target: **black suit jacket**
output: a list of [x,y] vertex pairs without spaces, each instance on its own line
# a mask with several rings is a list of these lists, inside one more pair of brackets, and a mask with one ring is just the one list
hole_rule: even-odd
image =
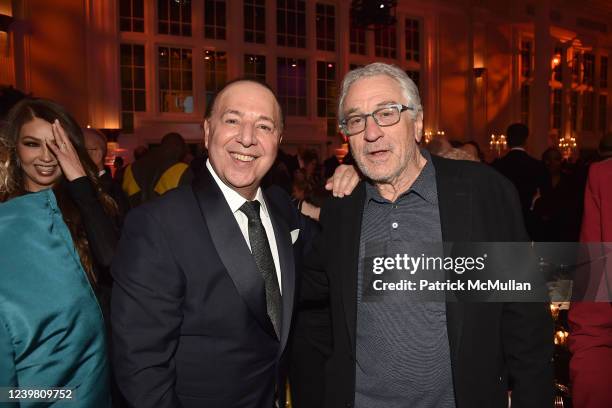
[[524,214],[528,212],[531,207],[534,196],[539,188],[541,195],[551,190],[551,184],[550,177],[546,168],[542,162],[531,157],[525,151],[518,149],[510,151],[503,157],[494,161],[492,166],[510,180],[515,186],[518,191],[521,204]]
[[264,282],[235,219],[221,191],[208,171],[204,170],[191,186],[181,187],[132,211],[127,218],[112,272],[115,282],[113,292],[112,313],[114,353],[113,360],[117,381],[126,399],[135,407],[220,407],[272,407],[278,380],[280,362],[287,342],[294,303],[295,282],[294,251],[301,251],[292,245],[290,231],[294,229],[282,216],[277,204],[266,200],[273,224],[279,254],[282,277],[282,319],[281,336],[278,340],[266,310]]
[[[456,404],[457,408],[476,408],[507,407],[507,389],[513,387],[512,406],[541,408],[552,405],[552,371],[551,364],[553,327],[547,305],[531,303],[455,303],[447,303],[447,326]],[[307,257],[301,297],[308,299],[329,297],[332,319],[333,352],[326,365],[325,376],[325,408],[352,407],[355,394],[355,349],[357,276],[361,227],[365,197],[365,186],[362,182],[351,196],[331,199],[321,212],[322,234]],[[479,163],[449,160],[431,156],[435,167],[442,234],[444,242],[492,242],[527,241],[516,191],[508,181],[486,166]]]

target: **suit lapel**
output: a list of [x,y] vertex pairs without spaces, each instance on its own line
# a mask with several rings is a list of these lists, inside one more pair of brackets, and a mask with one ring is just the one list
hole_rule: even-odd
[[205,220],[214,245],[218,254],[240,295],[264,330],[276,337],[272,324],[268,316],[265,298],[265,285],[234,216],[231,211],[220,189],[207,169],[200,173],[199,177],[194,180],[192,187],[202,214]]
[[[449,168],[446,161],[432,155],[432,161],[435,167],[442,237],[444,243],[465,242],[471,235],[472,200],[471,183],[467,179],[456,173],[456,168]],[[447,327],[452,362],[456,362],[459,355],[465,310],[465,303],[458,301],[450,301],[446,303]]]
[[288,338],[294,305],[295,285],[295,264],[293,254],[293,249],[289,229],[286,223],[274,205],[266,198],[266,205],[270,214],[271,219],[278,251],[281,274],[282,296],[282,318],[280,342],[279,354],[282,354]]
[[346,198],[346,204],[341,214],[342,220],[340,224],[344,228],[343,235],[348,239],[340,240],[341,250],[337,253],[347,255],[345,259],[341,261],[341,265],[344,265],[341,275],[342,298],[343,302],[347,328],[352,349],[355,350],[356,315],[357,311],[357,279],[360,246],[361,228],[365,195],[365,183],[361,182],[357,187],[352,195]]

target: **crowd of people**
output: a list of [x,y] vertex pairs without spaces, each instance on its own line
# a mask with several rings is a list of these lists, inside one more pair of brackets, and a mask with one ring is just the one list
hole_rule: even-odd
[[[203,154],[190,158],[186,142],[178,132],[164,135],[159,146],[136,148],[133,161],[126,166],[117,159],[113,173],[105,164],[107,140],[100,131],[80,128],[68,112],[54,101],[26,96],[4,100],[0,131],[0,256],[3,265],[0,286],[0,386],[15,389],[65,389],[82,407],[271,407],[290,399],[294,407],[503,407],[545,407],[553,404],[553,327],[547,303],[414,302],[407,296],[368,301],[363,262],[368,242],[447,242],[610,241],[612,134],[601,140],[601,163],[565,160],[559,150],[550,147],[539,161],[526,154],[528,128],[518,122],[507,127],[508,153],[487,165],[478,144],[435,139],[423,142],[423,112],[417,87],[400,68],[376,62],[349,72],[342,81],[337,120],[350,152],[340,161],[334,154],[321,161],[316,150],[303,147],[293,156],[279,149],[285,124],[278,99],[267,85],[248,79],[233,80],[221,89],[208,108],[203,124]],[[574,407],[611,406],[612,308],[605,303],[577,303],[570,313]]]

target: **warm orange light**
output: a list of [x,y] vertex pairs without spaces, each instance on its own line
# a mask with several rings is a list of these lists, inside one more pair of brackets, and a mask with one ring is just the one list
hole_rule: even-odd
[[566,331],[560,330],[555,333],[554,340],[554,344],[557,345],[565,345],[569,336],[569,333]]
[[555,54],[551,61],[552,68],[555,69],[560,64],[561,60],[560,56],[559,54]]
[[0,14],[1,14],[13,17],[11,2],[9,1],[0,1]]

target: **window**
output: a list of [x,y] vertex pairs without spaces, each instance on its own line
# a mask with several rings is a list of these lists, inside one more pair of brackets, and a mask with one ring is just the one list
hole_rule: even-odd
[[225,0],[205,0],[204,5],[204,37],[211,39],[219,39],[224,40],[226,37],[226,4]]
[[161,112],[176,112],[193,113],[192,50],[187,48],[158,47],[158,66],[160,109]]
[[336,77],[336,68],[335,63],[331,62],[317,61],[317,116],[327,118],[327,136],[333,136],[337,134],[336,113],[337,96]]
[[417,87],[419,87],[420,76],[420,72],[416,70],[407,70],[406,73],[410,79],[414,82]]
[[590,53],[584,53],[583,58],[584,67],[583,80],[583,84],[591,86],[594,84],[595,70],[595,56]]
[[528,79],[532,77],[533,67],[532,63],[532,59],[533,55],[532,56],[533,44],[531,39],[521,41],[521,48],[520,52],[521,60],[521,75],[524,79]]
[[191,0],[158,0],[158,33],[161,34],[187,36],[191,36]]
[[571,69],[572,75],[572,82],[576,84],[580,84],[582,80],[583,58],[583,54],[579,51],[574,50],[572,61]]
[[286,115],[291,116],[306,116],[307,110],[306,75],[306,59],[296,59],[280,57],[277,60],[277,80],[278,98],[282,108]]
[[256,55],[244,54],[244,77],[254,79],[258,81],[265,82],[266,80],[266,57],[262,55]]
[[583,99],[582,122],[582,130],[587,131],[593,131],[594,106],[595,100],[595,92],[588,91],[583,93]]
[[405,22],[405,31],[406,53],[406,59],[411,61],[420,62],[420,24],[419,20],[407,18]]
[[578,114],[578,92],[576,91],[571,91],[570,100],[570,115],[572,130],[577,130]]
[[120,30],[128,32],[144,32],[144,0],[120,0],[119,4],[120,10]]
[[361,64],[357,64],[351,63],[349,66],[349,70],[353,70],[355,69],[364,67],[365,66]]
[[145,72],[145,53],[143,45],[133,44],[120,44],[121,98],[122,126],[124,131],[129,132],[133,132],[133,116],[134,112],[139,112],[146,111],[146,95]]
[[562,89],[554,89],[552,92],[552,123],[551,128],[559,130],[561,127],[562,102]]
[[227,63],[226,52],[221,51],[204,50],[204,67],[205,89],[205,100],[207,105],[211,102],[215,94],[224,86],[227,81]]
[[601,56],[600,61],[600,87],[606,89],[608,85],[608,57],[606,56]]
[[390,58],[395,59],[396,57],[396,30],[395,26],[391,26],[382,28],[375,31],[375,55],[378,57]]
[[355,54],[366,55],[366,30],[362,27],[357,27],[353,20],[353,16],[351,16],[350,27],[350,53]]
[[599,97],[599,130],[604,134],[607,130],[607,95],[603,94],[602,93]]
[[332,5],[316,3],[316,34],[317,50],[335,51],[335,7]]
[[282,46],[306,48],[306,23],[305,0],[277,0],[277,44]]
[[247,42],[264,44],[266,40],[265,31],[266,22],[265,15],[265,0],[244,0],[243,10],[244,12],[244,41]]
[[530,95],[530,88],[529,84],[525,83],[521,86],[521,122],[526,125],[529,125],[529,117]]
[[599,129],[602,133],[606,133],[608,129],[608,95],[599,95]]

